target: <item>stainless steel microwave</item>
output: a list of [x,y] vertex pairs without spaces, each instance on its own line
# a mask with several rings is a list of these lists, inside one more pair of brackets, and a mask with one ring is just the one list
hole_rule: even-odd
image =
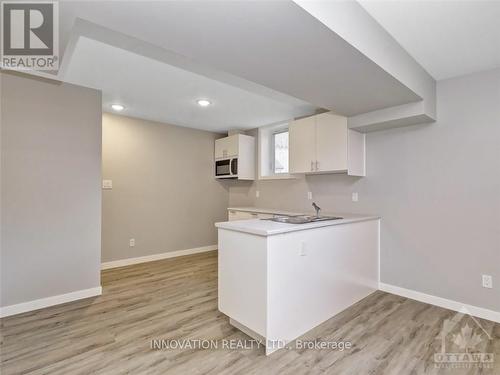
[[238,158],[227,158],[229,159],[215,160],[215,174],[216,178],[238,178]]

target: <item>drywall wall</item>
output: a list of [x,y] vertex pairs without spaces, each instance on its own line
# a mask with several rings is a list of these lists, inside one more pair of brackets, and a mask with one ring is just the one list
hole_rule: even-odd
[[5,307],[94,288],[100,288],[101,218],[101,96],[99,91],[18,74],[2,73],[0,74],[1,86],[1,195],[0,306]]
[[[214,141],[223,135],[214,133],[110,114],[103,114],[103,178],[112,180],[113,190],[103,190],[103,247],[102,256],[104,262],[145,256],[167,252],[213,245],[217,243],[217,234],[213,223],[227,220],[227,210],[229,195],[228,183],[219,181],[214,178]],[[135,246],[130,248],[129,243],[130,238],[135,238]]]
[[[429,125],[420,125],[377,132],[367,134],[367,177],[359,178],[342,175],[318,175],[296,180],[261,181],[251,184],[240,184],[230,188],[230,206],[247,205],[305,211],[312,211],[306,192],[312,191],[314,200],[327,212],[349,212],[381,214],[381,282],[493,310],[500,312],[500,69],[490,71],[437,82],[437,122]],[[494,289],[486,289],[481,286],[481,274],[493,275]],[[351,201],[351,192],[359,192],[359,201],[355,203]],[[259,190],[261,196],[255,199],[255,190]]]

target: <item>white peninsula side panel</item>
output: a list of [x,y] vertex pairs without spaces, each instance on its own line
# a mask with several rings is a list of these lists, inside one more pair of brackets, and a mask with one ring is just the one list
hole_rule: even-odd
[[268,236],[268,318],[267,340],[274,342],[290,342],[378,289],[379,271],[379,220],[373,220],[342,225],[322,227],[312,230],[293,232],[286,235]]
[[218,223],[219,233],[219,310],[229,316],[231,324],[258,340],[264,340],[267,355],[279,349],[378,289],[379,273],[379,218],[371,218],[329,225],[320,222],[309,228],[258,220]]
[[227,230],[219,229],[218,234],[218,306],[220,311],[262,336],[266,337],[267,283],[267,237]]

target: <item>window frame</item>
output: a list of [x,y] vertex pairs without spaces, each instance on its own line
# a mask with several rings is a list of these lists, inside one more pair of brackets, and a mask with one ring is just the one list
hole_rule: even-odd
[[304,174],[277,173],[274,173],[274,133],[277,133],[289,131],[290,120],[259,127],[257,130],[257,170],[258,180],[299,179],[303,178]]
[[280,176],[289,174],[289,170],[285,172],[276,172],[275,161],[276,163],[276,148],[275,139],[276,135],[285,133],[289,133],[289,128],[287,123],[287,126],[281,129],[276,130],[271,133],[271,143],[270,141],[271,149],[271,170],[273,174],[273,175]]

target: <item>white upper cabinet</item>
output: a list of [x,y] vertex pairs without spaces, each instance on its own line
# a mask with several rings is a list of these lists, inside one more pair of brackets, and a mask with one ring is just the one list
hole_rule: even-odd
[[228,178],[242,180],[253,180],[255,177],[255,138],[251,136],[240,134],[237,134],[218,139],[215,142],[214,154],[215,164],[215,178]]
[[329,113],[326,113],[315,116],[316,122],[316,171],[347,171],[347,118]]
[[215,145],[215,158],[218,159],[233,157],[238,155],[239,147],[239,140],[240,138],[238,134],[219,139],[216,140]]
[[289,126],[289,165],[290,173],[301,173],[312,172],[314,167],[314,162],[316,158],[315,141],[316,143],[316,127],[314,116],[293,121]]
[[289,126],[290,138],[289,154],[290,158],[290,173],[347,173],[348,175],[365,176],[365,135],[347,128],[347,118],[331,113],[324,113],[291,122]]

